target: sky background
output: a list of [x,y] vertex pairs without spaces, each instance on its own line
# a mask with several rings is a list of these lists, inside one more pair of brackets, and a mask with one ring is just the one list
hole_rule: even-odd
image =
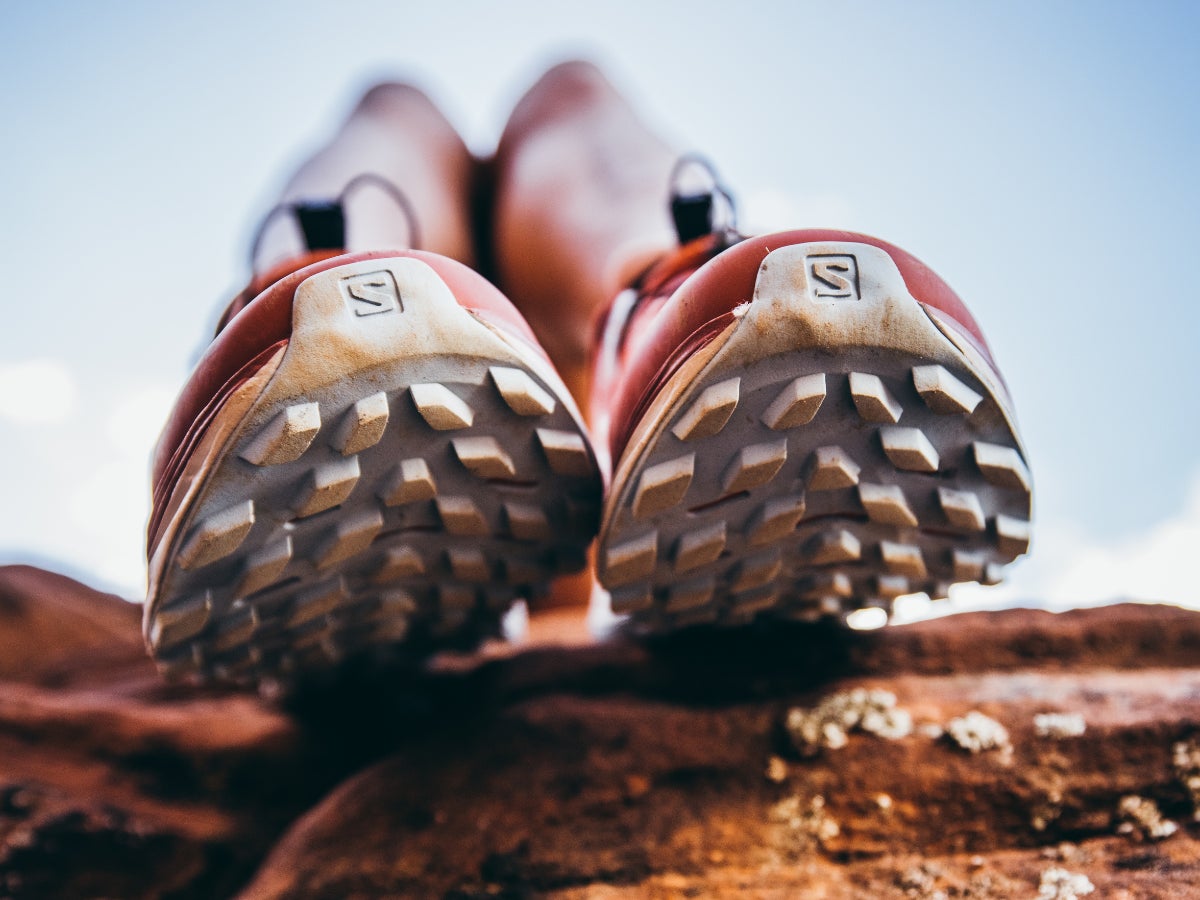
[[291,169],[325,140],[365,87],[381,78],[411,79],[437,100],[477,153],[489,153],[514,102],[549,63],[573,56],[593,58],[676,147],[707,153],[739,197],[744,227],[837,226],[875,234],[905,247],[938,270],[971,307],[989,338],[1015,398],[1036,482],[1034,552],[1005,586],[956,596],[956,604],[1027,602],[1055,608],[1129,598],[1200,604],[1200,584],[1189,562],[1200,550],[1200,278],[1200,4],[1069,2],[646,3],[640,2],[249,3],[28,3],[0,0],[0,257],[5,313],[0,340],[0,562],[31,561],[140,600],[150,449],[223,304],[245,283],[246,241]]

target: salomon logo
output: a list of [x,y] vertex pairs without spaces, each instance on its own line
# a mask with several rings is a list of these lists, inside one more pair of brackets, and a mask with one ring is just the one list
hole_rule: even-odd
[[361,317],[403,310],[403,304],[394,277],[390,271],[383,270],[343,278],[340,283],[343,294],[348,306],[355,316]]
[[857,262],[853,255],[843,254],[826,254],[807,256],[807,271],[809,286],[813,299],[820,300],[861,300]]

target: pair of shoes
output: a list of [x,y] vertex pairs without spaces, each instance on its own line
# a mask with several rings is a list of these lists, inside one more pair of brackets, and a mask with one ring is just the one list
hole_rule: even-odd
[[351,655],[468,646],[497,630],[517,598],[538,599],[559,574],[582,570],[598,527],[597,577],[611,593],[613,610],[647,631],[704,623],[740,625],[760,616],[806,619],[888,604],[899,595],[920,591],[941,597],[955,581],[997,581],[1004,566],[1028,547],[1031,485],[1008,394],[978,326],[945,282],[909,254],[880,240],[846,232],[802,230],[747,239],[716,222],[711,194],[695,205],[676,195],[672,205],[682,244],[613,302],[599,337],[587,425],[520,313],[489,283],[462,265],[426,252],[320,254],[314,264],[269,276],[240,299],[177,403],[156,453],[145,635],[163,672],[249,682],[330,666]]

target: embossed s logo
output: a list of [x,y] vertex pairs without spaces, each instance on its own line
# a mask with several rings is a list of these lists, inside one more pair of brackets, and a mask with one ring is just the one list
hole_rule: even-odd
[[822,254],[807,257],[808,278],[809,288],[814,299],[827,300],[861,300],[857,262],[853,255],[843,254]]
[[349,308],[355,316],[363,317],[396,311],[403,312],[403,303],[393,275],[390,271],[382,270],[346,277],[340,283],[343,295]]

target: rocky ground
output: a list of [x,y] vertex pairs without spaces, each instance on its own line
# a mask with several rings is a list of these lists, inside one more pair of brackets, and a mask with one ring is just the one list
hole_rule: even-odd
[[57,575],[17,566],[0,569],[0,897],[129,898],[626,897],[1030,898],[1200,897],[1200,615],[1168,607],[1122,606],[1057,615],[1020,610],[973,614],[862,634],[812,626],[743,634],[691,635],[652,645],[621,641],[582,647],[541,646],[479,658],[443,660],[424,672],[352,670],[285,700],[163,683],[142,653],[138,608]]

